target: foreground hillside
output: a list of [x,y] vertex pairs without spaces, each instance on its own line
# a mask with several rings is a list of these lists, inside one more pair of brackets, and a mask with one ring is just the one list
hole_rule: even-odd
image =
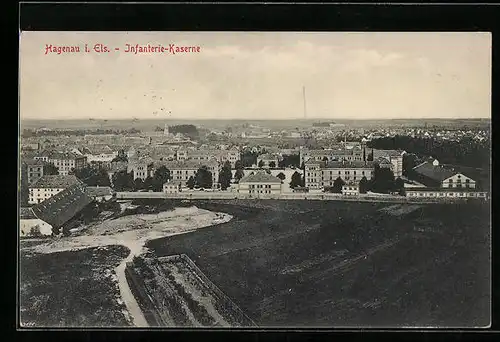
[[445,326],[449,327],[484,326],[489,325],[490,293],[489,207],[485,204],[406,206],[370,203],[337,203],[290,201],[237,201],[195,203],[199,207],[234,215],[233,221],[188,234],[150,241],[147,245],[158,257],[183,253],[189,256],[213,283],[221,289],[260,326]]

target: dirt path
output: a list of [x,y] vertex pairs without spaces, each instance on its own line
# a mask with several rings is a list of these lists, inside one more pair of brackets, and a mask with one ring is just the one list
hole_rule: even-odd
[[[89,233],[94,234],[63,238],[27,248],[39,253],[50,253],[112,245],[122,245],[130,249],[130,254],[115,269],[118,281],[121,297],[131,317],[133,325],[139,327],[147,327],[148,324],[128,284],[125,274],[126,263],[130,261],[136,256],[145,251],[144,246],[147,241],[158,238],[186,233],[198,229],[221,223],[227,222],[232,219],[232,215],[207,211],[196,207],[180,208],[160,214],[132,215],[109,221],[105,221],[100,224],[93,226]],[[143,223],[140,229],[134,229],[134,225],[139,221]],[[117,233],[111,232],[114,227]]]

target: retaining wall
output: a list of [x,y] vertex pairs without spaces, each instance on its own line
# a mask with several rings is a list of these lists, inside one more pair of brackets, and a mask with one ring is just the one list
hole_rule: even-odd
[[238,322],[239,322],[245,326],[256,326],[256,323],[249,317],[221,290],[207,277],[187,255],[183,254],[179,255],[175,255],[157,258],[161,262],[171,262],[180,261],[186,263],[187,265],[203,284],[208,287],[211,292],[217,297],[216,299],[229,309],[233,314]]
[[455,203],[470,200],[469,198],[412,198],[400,196],[387,195],[375,196],[365,195],[353,196],[329,193],[288,193],[254,196],[247,194],[232,192],[203,192],[185,192],[173,194],[169,194],[161,192],[117,192],[117,199],[168,199],[191,200],[207,200],[242,199],[250,200],[253,199],[264,199],[269,200],[273,199],[280,200],[317,200],[340,201],[367,202],[411,203]]

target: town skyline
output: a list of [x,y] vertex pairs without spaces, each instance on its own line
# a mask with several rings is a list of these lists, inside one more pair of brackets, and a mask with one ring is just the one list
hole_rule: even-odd
[[[106,120],[149,119],[194,120],[219,119],[293,120],[304,119],[303,86],[307,89],[307,120],[379,120],[402,119],[485,119],[491,117],[491,35],[487,33],[351,33],[176,32],[22,32],[20,42],[20,119],[47,119],[60,120],[93,118]],[[143,45],[201,46],[200,52],[182,55],[112,53],[108,54],[80,53],[45,54],[47,44],[62,46],[79,46],[83,51],[85,43],[93,47],[95,41],[111,47],[135,43]]]

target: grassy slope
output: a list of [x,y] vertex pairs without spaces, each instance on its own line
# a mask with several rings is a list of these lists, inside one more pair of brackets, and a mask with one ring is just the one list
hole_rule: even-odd
[[[487,325],[489,320],[489,209],[485,206],[436,205],[423,207],[402,219],[377,211],[383,204],[362,203],[358,204],[291,201],[261,201],[263,208],[257,209],[231,205],[197,203],[201,207],[219,210],[235,215],[236,219],[228,223],[184,235],[153,241],[148,244],[158,255],[187,253],[215,284],[227,294],[260,325],[273,326],[291,325],[380,326],[425,325],[466,326]],[[388,241],[396,243],[364,258],[359,256]],[[295,265],[295,274],[283,272]],[[341,268],[344,260],[356,260]],[[415,227],[425,228],[425,232],[416,232]]]
[[124,246],[110,246],[102,249],[92,248],[76,251],[61,252],[49,254],[28,254],[22,251],[20,263],[21,274],[20,279],[20,305],[21,309],[20,320],[28,326],[33,324],[37,327],[96,327],[125,326],[129,325],[122,311],[125,306],[117,304],[117,299],[120,295],[118,285],[110,279],[108,274],[131,252]]

